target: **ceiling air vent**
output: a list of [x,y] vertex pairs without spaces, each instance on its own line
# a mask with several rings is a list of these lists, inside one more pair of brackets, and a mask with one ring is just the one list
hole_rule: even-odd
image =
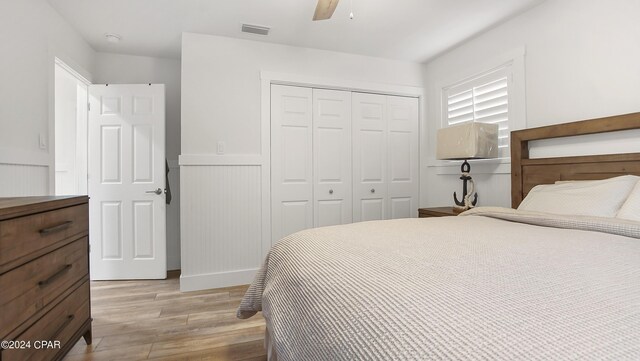
[[242,24],[242,32],[251,33],[261,35],[268,35],[270,28],[262,26],[253,25],[247,24]]

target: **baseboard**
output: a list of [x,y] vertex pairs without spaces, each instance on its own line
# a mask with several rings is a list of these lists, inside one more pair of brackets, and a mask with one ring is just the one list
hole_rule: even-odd
[[219,288],[249,284],[253,281],[258,269],[248,269],[235,271],[185,276],[184,274],[180,276],[180,291],[185,292]]

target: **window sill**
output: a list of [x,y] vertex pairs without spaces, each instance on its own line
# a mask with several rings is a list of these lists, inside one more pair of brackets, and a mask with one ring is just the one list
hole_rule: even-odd
[[[471,166],[471,175],[478,174],[511,174],[511,161],[507,158],[502,159],[478,160],[470,160],[469,162]],[[436,175],[460,175],[460,167],[463,161],[444,161],[436,160],[427,165],[428,168],[435,169]]]

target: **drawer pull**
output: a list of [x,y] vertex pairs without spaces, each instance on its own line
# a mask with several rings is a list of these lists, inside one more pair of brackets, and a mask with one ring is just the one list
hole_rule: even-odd
[[74,320],[75,316],[75,315],[72,314],[67,316],[65,321],[64,322],[55,332],[49,339],[50,340],[56,340],[57,336]]
[[42,229],[38,232],[42,235],[46,235],[57,232],[62,231],[70,227],[73,222],[74,221],[66,221],[66,222],[59,224],[58,225]]
[[38,284],[41,288],[47,285],[70,269],[72,268],[72,264],[66,264],[65,266],[52,275],[46,279],[42,281],[39,281]]

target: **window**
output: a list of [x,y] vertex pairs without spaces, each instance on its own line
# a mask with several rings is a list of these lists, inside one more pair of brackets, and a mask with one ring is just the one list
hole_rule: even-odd
[[450,86],[443,88],[443,117],[442,126],[445,127],[470,122],[477,122],[498,124],[499,128],[498,142],[499,152],[499,158],[510,158],[509,141],[510,130],[517,128],[511,125],[511,121],[514,117],[510,100],[513,81],[512,64],[510,63],[499,68],[483,73]]

